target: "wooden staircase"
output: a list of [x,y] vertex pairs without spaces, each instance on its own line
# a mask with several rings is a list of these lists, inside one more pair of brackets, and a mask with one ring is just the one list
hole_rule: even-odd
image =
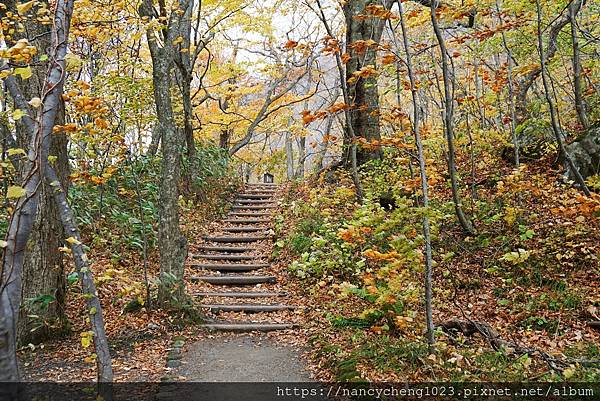
[[[198,290],[194,294],[202,300],[201,307],[210,315],[206,323],[202,325],[205,329],[212,330],[241,332],[252,331],[267,331],[291,329],[297,326],[291,322],[271,321],[268,316],[274,313],[295,310],[296,306],[284,303],[285,293],[277,290],[277,278],[270,273],[269,254],[272,247],[272,215],[277,208],[278,185],[272,184],[247,184],[243,192],[237,195],[233,206],[227,217],[221,221],[216,233],[205,236],[197,254],[191,256],[187,268],[195,274],[188,278]],[[220,315],[233,312],[237,316],[241,315],[245,319],[220,319]]]

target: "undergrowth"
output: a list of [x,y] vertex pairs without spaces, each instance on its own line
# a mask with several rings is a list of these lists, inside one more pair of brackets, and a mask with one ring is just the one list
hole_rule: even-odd
[[[300,281],[299,290],[322,309],[312,319],[317,325],[312,340],[316,348],[314,358],[324,364],[332,379],[349,381],[390,379],[479,381],[563,380],[596,381],[600,370],[585,362],[598,359],[591,344],[599,338],[583,321],[591,308],[599,306],[600,296],[591,281],[598,277],[597,250],[598,199],[578,196],[576,191],[565,186],[556,186],[546,172],[527,166],[497,178],[478,190],[477,199],[467,204],[477,226],[477,235],[465,237],[457,226],[446,185],[432,173],[432,197],[428,211],[420,207],[418,181],[412,179],[396,155],[388,155],[385,162],[372,162],[361,168],[361,180],[365,196],[361,203],[356,203],[353,183],[347,173],[337,171],[291,187],[287,201],[288,215],[281,217],[276,227],[279,238],[274,256],[293,258],[288,271]],[[437,331],[438,341],[432,354],[424,338],[423,241],[421,222],[426,212],[431,220],[434,255],[434,318],[438,324],[452,318],[481,320],[490,324],[509,340],[547,352],[562,361],[561,369],[554,369],[536,353],[522,355],[511,349],[493,350],[482,336],[465,337],[461,334]]]

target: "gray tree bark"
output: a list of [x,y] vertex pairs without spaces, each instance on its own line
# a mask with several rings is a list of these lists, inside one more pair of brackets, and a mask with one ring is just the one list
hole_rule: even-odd
[[[64,308],[65,285],[63,256],[58,249],[60,245],[62,230],[50,189],[45,182],[41,185],[39,204],[30,239],[27,244],[23,269],[23,298],[17,330],[17,339],[19,344],[38,343],[47,338],[52,333],[61,330],[65,321]],[[8,45],[20,38],[31,38],[31,44],[36,46],[39,54],[48,54],[50,45],[49,27],[32,20],[24,21],[25,31],[11,41]],[[32,76],[20,84],[22,94],[27,99],[39,96],[43,89],[47,66],[44,62],[31,65]],[[51,140],[50,154],[58,157],[55,166],[60,171],[65,171],[64,178],[68,175],[67,142],[65,134],[54,134]],[[19,121],[16,125],[16,146],[27,150],[30,133],[24,123]],[[5,1],[6,10],[17,14],[16,1]],[[62,100],[56,123],[62,125],[64,118],[64,106]],[[52,302],[48,303],[49,298],[55,298]]]
[[[159,192],[159,226],[158,235],[160,260],[159,303],[165,307],[180,308],[189,301],[185,293],[184,270],[184,263],[187,256],[187,239],[182,235],[179,225],[179,184],[181,177],[181,155],[184,149],[185,141],[181,132],[176,125],[172,106],[170,86],[176,51],[173,43],[180,33],[179,25],[192,5],[190,0],[176,2],[176,6],[169,16],[162,47],[158,45],[154,29],[148,29],[147,35],[153,66],[154,97],[156,105],[157,121],[156,128],[161,138],[162,163],[161,167],[162,171]],[[151,0],[144,0],[139,9],[140,15],[153,19],[157,18]]]
[[102,308],[95,285],[93,275],[89,265],[89,259],[84,249],[76,222],[74,214],[68,202],[66,193],[54,168],[47,164],[45,168],[45,177],[52,190],[55,202],[65,235],[72,239],[69,243],[72,253],[75,266],[86,302],[86,311],[89,317],[93,334],[94,348],[96,355],[96,360],[99,395],[106,401],[112,400],[112,390],[109,383],[113,382],[113,373],[108,341],[106,336],[102,312]]
[[580,50],[577,27],[577,15],[578,11],[577,6],[583,6],[583,4],[574,4],[568,8],[571,31],[572,49],[573,54],[572,59],[574,77],[573,78],[575,102],[575,106],[580,124],[586,130],[589,126],[589,121],[587,115],[587,106],[583,97],[582,68],[580,54]]
[[[522,124],[527,118],[527,97],[529,90],[537,79],[541,76],[542,70],[541,66],[532,70],[519,80],[518,85],[518,89],[516,95],[516,105],[517,125]],[[543,57],[547,61],[554,57],[558,49],[558,37],[563,28],[571,21],[569,10],[556,18],[548,28],[549,33],[547,37],[545,49]],[[587,0],[572,0],[567,8],[579,11]]]
[[572,143],[565,145],[565,150],[571,157],[573,168],[570,164],[565,165],[565,169],[564,176],[569,180],[576,181],[577,177],[576,173],[578,173],[584,178],[594,175],[600,174],[600,127],[596,126],[588,129],[582,136]]
[[291,181],[294,177],[294,164],[293,147],[293,143],[289,131],[286,131],[285,136],[286,163],[287,171],[287,179]]
[[[356,135],[354,128],[351,122],[352,118],[348,107],[344,107],[345,124],[344,137],[344,154],[342,161],[346,166],[350,165],[354,186],[355,184],[356,197],[359,202],[362,201],[363,193],[358,170]],[[345,104],[349,106],[351,103],[347,82],[345,78],[344,67],[338,51],[334,56],[340,81],[340,86]],[[327,33],[330,37],[334,37],[333,32],[329,24],[320,1],[316,0],[318,8],[318,15],[325,28]]]
[[13,75],[4,79],[16,104],[30,115],[22,117],[23,122],[27,124],[30,138],[27,160],[24,165],[25,177],[22,185],[26,194],[18,199],[10,219],[6,240],[7,244],[2,255],[2,267],[0,287],[0,381],[9,382],[19,381],[19,374],[16,355],[16,330],[22,295],[23,266],[26,246],[33,228],[38,208],[44,169],[47,164],[51,137],[63,90],[67,41],[73,7],[73,0],[59,0],[56,4],[53,27],[51,31],[51,43],[56,44],[51,50],[49,58],[50,62],[41,98],[42,105],[36,122],[30,117],[33,113],[26,105],[26,101]]
[[413,109],[413,132],[417,147],[419,164],[423,206],[424,210],[423,221],[423,234],[425,245],[425,296],[427,339],[431,347],[435,342],[435,330],[432,313],[433,296],[432,289],[432,275],[433,267],[429,213],[428,209],[429,205],[428,186],[425,157],[420,132],[420,127],[421,117],[418,91],[415,76],[413,69],[411,52],[407,36],[402,3],[398,3],[403,41],[406,55],[406,64],[410,81]]
[[[501,32],[503,46],[507,54],[508,72],[508,90],[510,113],[510,124],[511,138],[514,149],[514,162],[517,169],[520,167],[520,146],[516,131],[517,117],[515,101],[514,79],[513,66],[514,61],[512,53],[507,41],[505,32],[503,29]],[[496,2],[496,7],[499,14],[500,14],[500,6],[499,6],[498,0]]]
[[453,83],[450,77],[449,65],[447,49],[445,43],[441,30],[439,27],[436,12],[437,7],[438,9],[439,0],[434,0],[431,6],[431,18],[434,32],[440,48],[442,64],[442,70],[444,86],[444,108],[443,112],[444,120],[444,129],[448,148],[447,157],[448,167],[451,183],[452,194],[455,211],[459,222],[464,231],[470,234],[475,233],[471,223],[466,216],[462,208],[462,203],[459,191],[455,159],[454,136],[454,129],[453,112],[454,108],[453,87]]
[[[389,0],[348,0],[342,7],[346,22],[346,51],[351,57],[346,64],[345,79],[347,86],[347,93],[351,108],[349,123],[352,127],[356,137],[363,138],[368,142],[381,140],[379,116],[379,97],[377,79],[376,75],[356,79],[355,73],[359,71],[364,67],[371,65],[376,69],[376,46],[368,46],[363,53],[351,47],[359,41],[373,41],[379,44],[385,24],[385,20],[369,15],[365,8],[370,5],[379,5],[389,9],[394,2]],[[382,158],[382,150],[378,146],[373,150],[369,150],[359,147],[356,151],[357,164],[360,165],[368,161]],[[354,140],[346,135],[345,142],[344,162],[347,166],[352,164],[351,155],[352,147],[350,141]],[[366,14],[368,18],[358,18]],[[349,83],[350,79],[354,83]]]
[[542,38],[542,14],[540,1],[536,0],[537,16],[538,49],[540,60],[540,65],[543,87],[550,114],[551,126],[555,136],[559,151],[559,155],[563,158],[567,167],[575,177],[575,180],[587,196],[590,196],[590,192],[581,174],[575,165],[563,141],[563,134],[556,113],[555,104],[550,92],[548,73],[546,69],[546,56],[544,50]]

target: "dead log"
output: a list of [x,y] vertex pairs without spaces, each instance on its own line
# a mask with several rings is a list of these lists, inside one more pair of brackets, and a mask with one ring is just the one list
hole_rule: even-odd
[[563,370],[569,366],[569,361],[563,360],[555,357],[545,352],[535,348],[520,346],[514,342],[503,339],[498,332],[485,322],[469,320],[452,319],[446,322],[437,324],[436,327],[440,327],[445,332],[450,334],[459,332],[466,336],[472,336],[477,333],[481,334],[496,351],[502,350],[509,351],[517,355],[527,355],[531,356],[538,354],[547,364],[551,369],[562,375]]
[[472,336],[478,333],[484,337],[495,350],[499,350],[503,348],[510,348],[516,351],[522,348],[517,345],[502,338],[499,333],[488,324],[484,322],[468,320],[453,319],[445,322],[436,324],[436,327],[440,327],[445,333],[454,333],[459,332],[468,337]]

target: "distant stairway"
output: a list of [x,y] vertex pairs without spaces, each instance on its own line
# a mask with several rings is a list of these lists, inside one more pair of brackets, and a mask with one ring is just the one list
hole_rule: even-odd
[[[279,186],[274,184],[249,184],[237,195],[233,206],[227,217],[220,222],[216,231],[204,237],[199,247],[199,252],[191,256],[187,266],[196,274],[188,278],[196,289],[195,295],[201,299],[201,307],[206,311],[209,318],[203,327],[210,330],[233,331],[268,331],[290,329],[296,327],[294,323],[282,321],[281,316],[274,320],[268,317],[278,313],[284,313],[295,310],[296,306],[283,303],[286,294],[280,290],[276,277],[269,273],[271,267],[269,257],[272,247],[272,214],[277,208],[276,198],[278,194]],[[231,317],[223,320],[222,315]]]

